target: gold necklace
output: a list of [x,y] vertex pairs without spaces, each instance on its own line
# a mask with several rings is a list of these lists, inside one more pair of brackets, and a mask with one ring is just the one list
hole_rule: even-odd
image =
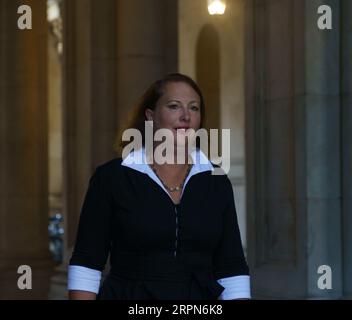
[[173,192],[182,190],[183,186],[188,175],[191,169],[192,165],[188,165],[187,171],[181,184],[177,186],[173,187],[170,187],[164,183],[164,182],[160,177],[157,172],[156,167],[155,169],[154,165],[151,165],[151,167],[156,175],[162,183],[165,188],[170,192]]

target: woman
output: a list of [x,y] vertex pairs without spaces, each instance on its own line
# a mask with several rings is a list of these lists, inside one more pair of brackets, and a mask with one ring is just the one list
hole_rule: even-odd
[[[194,142],[189,137],[183,144],[176,140],[178,134],[183,135],[185,129],[201,129],[204,116],[204,103],[201,91],[192,79],[182,74],[170,74],[154,83],[141,98],[129,128],[138,129],[142,134],[142,148],[128,154],[126,158],[115,159],[97,168],[91,179],[82,209],[75,248],[70,261],[68,287],[71,299],[202,299],[210,300],[250,298],[248,267],[243,252],[237,220],[231,183],[226,175],[212,175],[214,167],[198,147],[187,153],[181,162],[160,164],[156,161],[149,163],[145,145],[145,121],[152,121],[154,130],[169,129],[175,139],[175,155]],[[111,269],[100,288],[101,274],[109,254]],[[143,159],[138,164],[134,159]],[[128,143],[124,142],[120,146],[125,147]]]

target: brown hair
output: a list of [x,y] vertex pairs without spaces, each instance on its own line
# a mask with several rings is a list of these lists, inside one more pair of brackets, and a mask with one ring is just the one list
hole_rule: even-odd
[[203,128],[204,119],[205,115],[205,108],[204,99],[201,91],[199,87],[193,79],[186,75],[178,73],[171,73],[156,81],[149,87],[139,99],[137,103],[134,107],[128,123],[118,135],[118,138],[116,142],[116,149],[120,155],[123,148],[131,142],[129,141],[122,141],[122,135],[124,130],[130,128],[137,129],[142,135],[142,144],[144,147],[145,141],[145,122],[147,119],[145,115],[146,109],[150,109],[154,110],[157,102],[164,93],[164,89],[167,84],[171,82],[183,82],[187,84],[191,87],[196,91],[200,98],[200,106],[201,118],[200,129]]

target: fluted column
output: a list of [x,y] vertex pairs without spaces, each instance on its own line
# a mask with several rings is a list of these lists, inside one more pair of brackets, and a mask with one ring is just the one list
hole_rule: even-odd
[[[46,298],[49,290],[49,279],[53,263],[48,248],[48,167],[47,122],[47,36],[46,1],[42,0],[23,1],[5,0],[0,2],[0,137],[0,169],[1,173],[0,184],[0,299],[39,299]],[[18,30],[17,25],[17,8],[24,3],[32,8],[32,30]],[[29,265],[32,269],[32,290],[18,290],[17,281],[20,276],[17,272],[19,265]]]
[[[350,178],[348,174],[350,155],[346,148],[344,160],[346,168],[342,168],[341,121],[342,117],[341,84],[341,53],[340,22],[341,2],[337,0],[289,0],[277,1],[256,0],[248,2],[247,9],[252,12],[249,20],[247,74],[248,79],[247,136],[248,175],[249,253],[254,297],[327,299],[343,297],[343,262],[348,267],[351,260],[345,260],[348,232],[343,238],[341,181],[345,181],[345,217],[349,222],[348,203]],[[318,16],[317,12],[320,5],[330,5],[333,15],[333,28],[329,30],[320,30],[317,25]],[[332,288],[326,289],[319,287],[319,267],[327,265],[332,269]],[[348,125],[350,120],[345,119],[344,145],[349,145]],[[346,116],[350,114],[348,100],[345,100],[344,109]],[[344,58],[347,68],[349,59],[347,54]]]
[[[342,178],[341,173],[341,103],[340,92],[341,88],[340,67],[341,62],[340,57],[341,50],[340,33],[340,0],[325,1],[319,0],[306,1],[305,11],[306,19],[305,62],[305,93],[304,97],[306,126],[305,131],[306,186],[307,258],[307,297],[312,298],[340,298],[342,294],[342,257],[341,182]],[[317,8],[326,3],[332,8],[334,24],[332,30],[320,30],[317,26]],[[320,265],[327,265],[331,267],[332,273],[332,290],[323,290],[316,284],[319,276],[317,271]]]
[[[116,69],[115,48],[115,0],[105,0],[101,1],[81,0],[74,1],[66,0],[63,5],[64,36],[63,69],[63,85],[64,95],[63,99],[64,147],[64,203],[66,223],[66,248],[73,248],[81,206],[88,184],[88,180],[96,166],[114,157],[113,145],[116,133],[115,122],[115,73]],[[71,256],[69,251],[66,256]]]

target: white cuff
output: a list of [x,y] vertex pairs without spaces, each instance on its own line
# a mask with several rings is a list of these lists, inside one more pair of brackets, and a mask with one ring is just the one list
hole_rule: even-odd
[[99,291],[100,282],[101,278],[101,271],[84,267],[83,266],[69,265],[68,270],[68,290],[79,290],[92,292],[97,294]]
[[247,275],[243,275],[241,276],[236,276],[224,278],[217,280],[219,284],[223,286],[225,288],[221,295],[219,296],[218,300],[222,300],[243,299],[249,299],[251,298],[250,289],[250,277]]

